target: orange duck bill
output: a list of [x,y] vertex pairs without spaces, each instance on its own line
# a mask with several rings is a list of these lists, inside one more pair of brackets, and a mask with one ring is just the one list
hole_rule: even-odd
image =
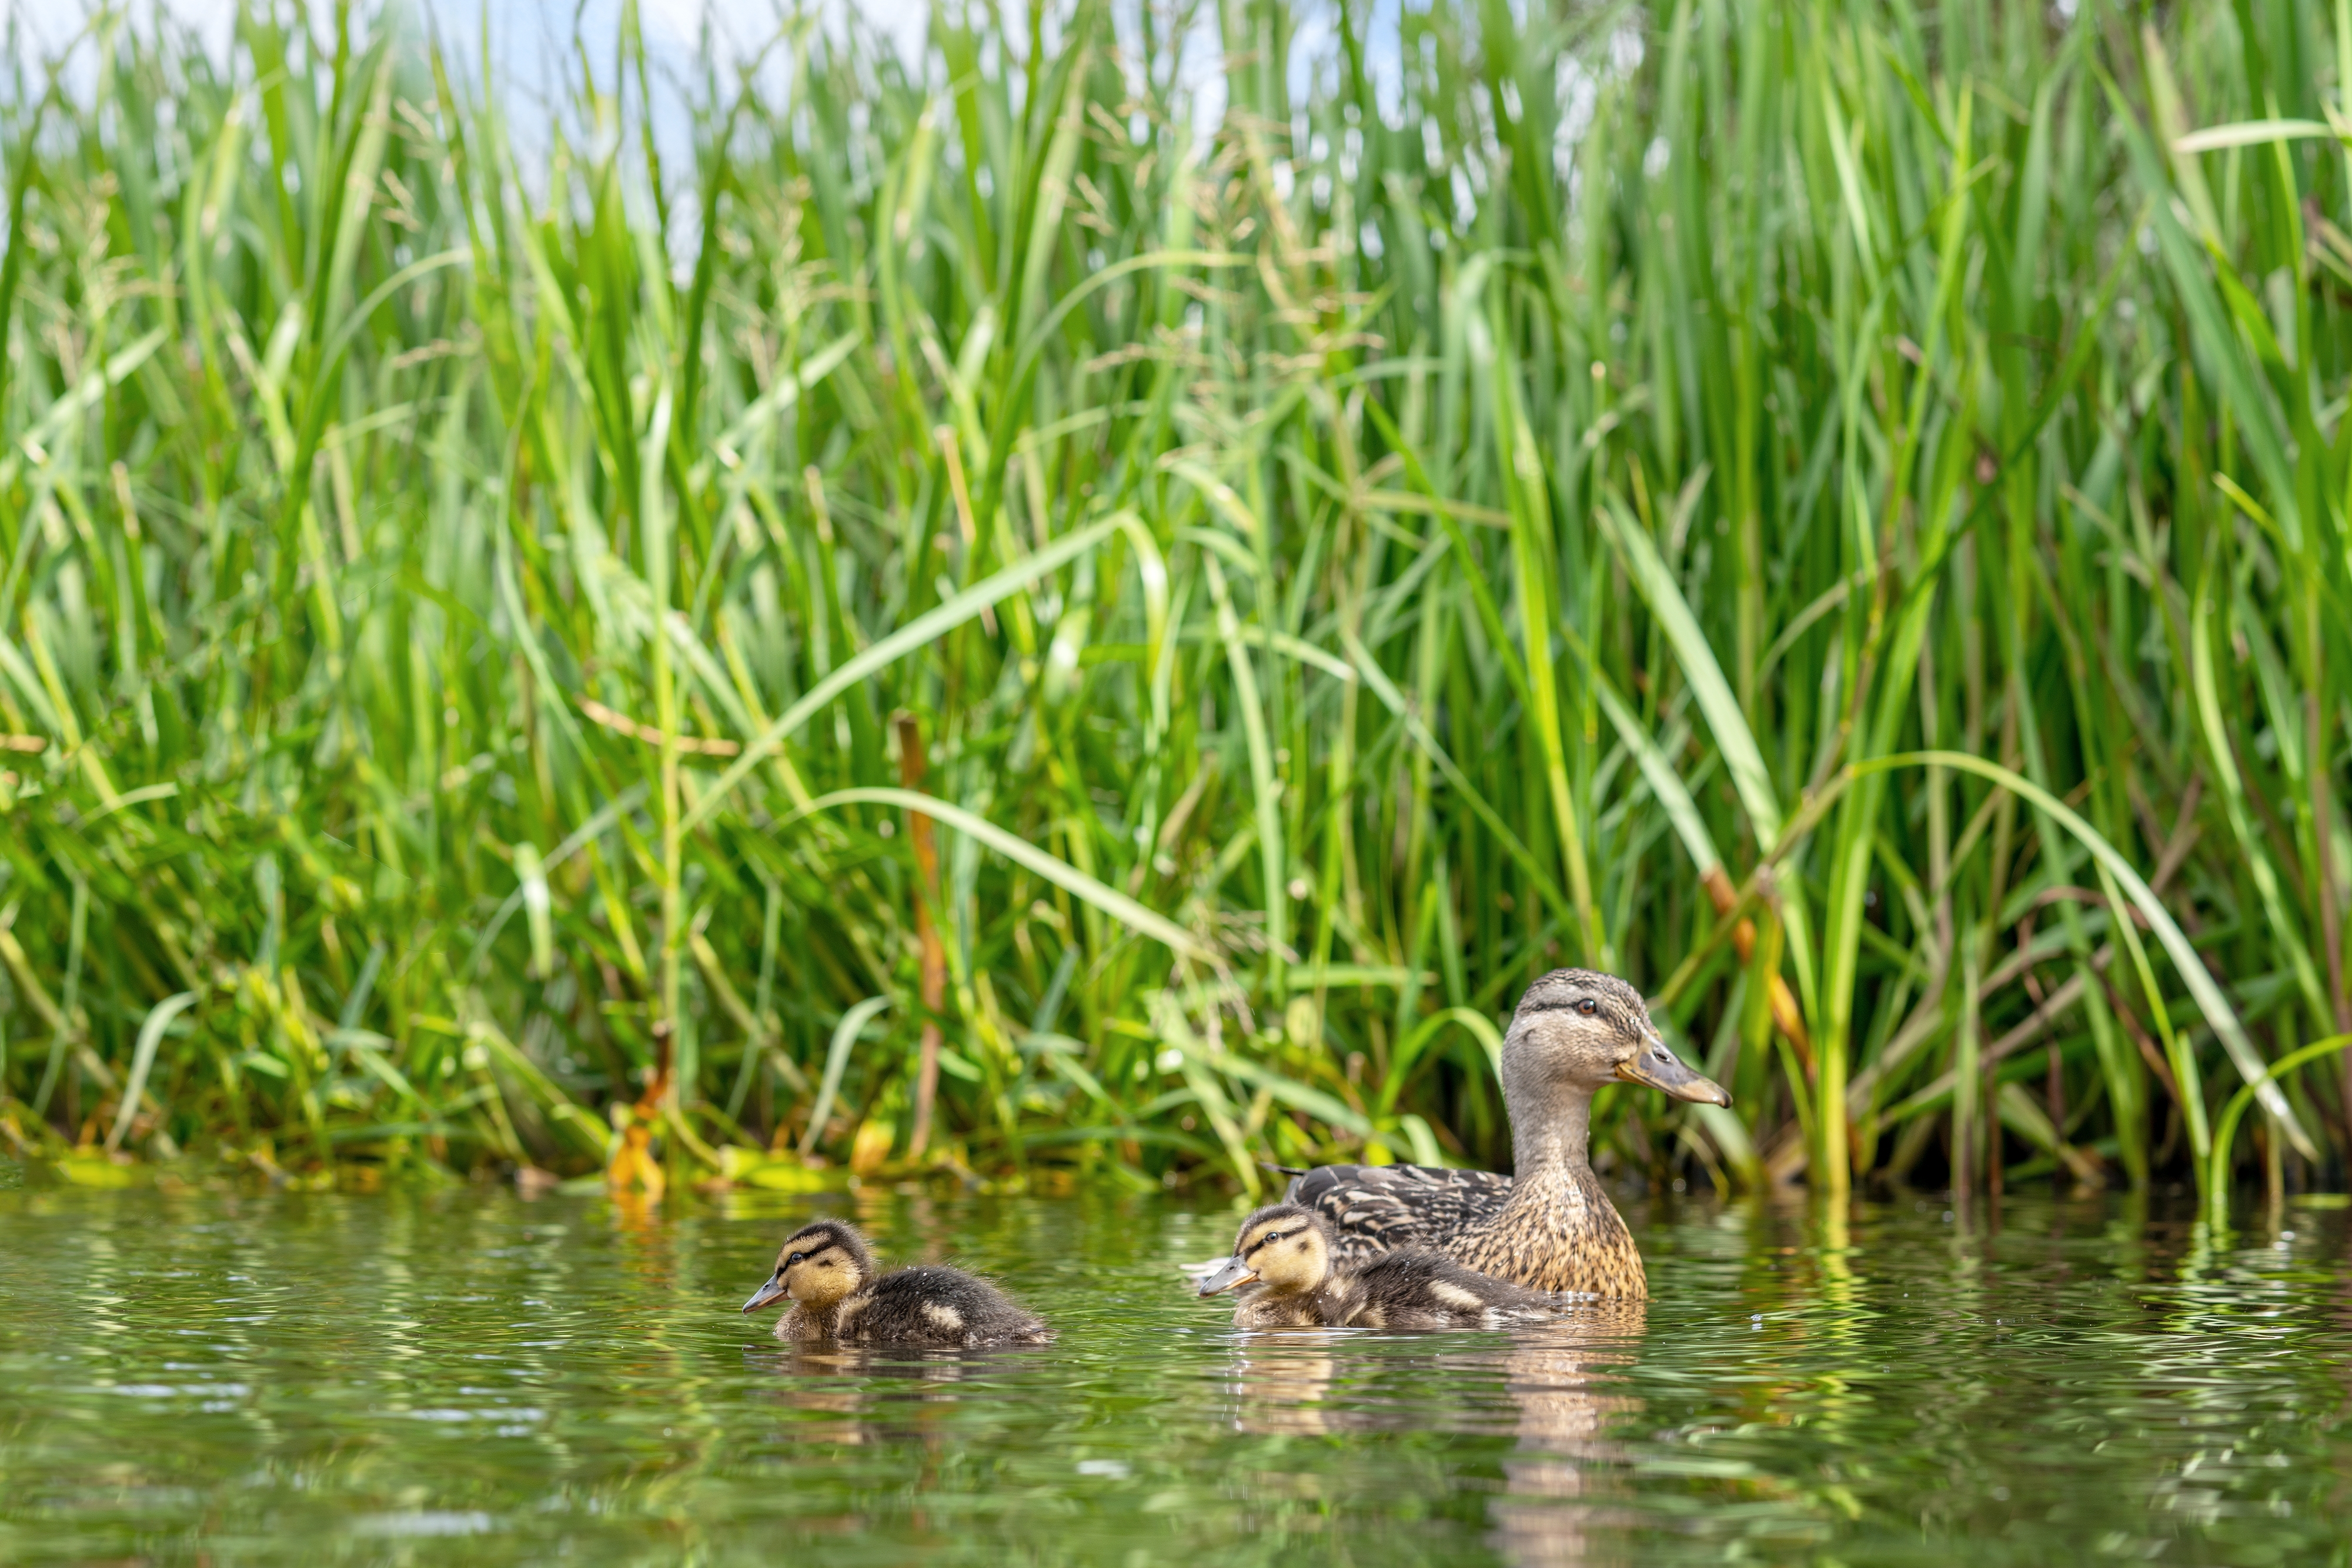
[[1729,1107],[1732,1097],[1717,1083],[1685,1066],[1662,1040],[1654,1039],[1632,1059],[1617,1065],[1618,1079],[1652,1087],[1676,1100]]

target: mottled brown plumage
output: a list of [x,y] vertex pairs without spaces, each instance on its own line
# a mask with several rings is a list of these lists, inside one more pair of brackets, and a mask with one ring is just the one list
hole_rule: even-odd
[[1349,1327],[1397,1330],[1497,1328],[1554,1317],[1563,1309],[1560,1301],[1474,1270],[1429,1249],[1412,1248],[1384,1252],[1358,1266],[1336,1266],[1332,1234],[1326,1220],[1300,1204],[1284,1202],[1260,1208],[1242,1223],[1231,1260],[1199,1286],[1203,1297],[1239,1287],[1234,1322],[1239,1328]]
[[1681,1099],[1727,1105],[1730,1098],[1717,1085],[1683,1066],[1659,1037],[1640,995],[1622,980],[1589,971],[1559,969],[1539,978],[1522,998],[1504,1042],[1502,1075],[1517,1176],[1411,1166],[1320,1166],[1294,1179],[1285,1197],[1313,1209],[1331,1223],[1343,1265],[1410,1245],[1431,1248],[1473,1269],[1541,1291],[1639,1299],[1647,1293],[1639,1249],[1590,1166],[1587,1148],[1591,1095],[1608,1082],[1644,1083]]
[[746,1313],[790,1298],[793,1304],[777,1324],[776,1334],[781,1339],[958,1349],[1051,1341],[1048,1326],[987,1281],[955,1269],[934,1265],[914,1266],[877,1276],[871,1250],[856,1228],[841,1221],[822,1218],[804,1227],[783,1243],[773,1275],[742,1307]]

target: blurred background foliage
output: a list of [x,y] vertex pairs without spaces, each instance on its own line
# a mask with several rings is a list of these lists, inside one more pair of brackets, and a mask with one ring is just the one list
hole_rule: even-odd
[[[1562,963],[1622,972],[1737,1103],[1728,1113],[1604,1095],[1596,1157],[1650,1182],[2168,1182],[2239,1157],[2278,1186],[2342,1179],[2352,1085],[2326,1053],[2267,1088],[2242,1150],[2214,1145],[2222,1102],[2291,1051],[2352,1027],[2344,977],[2352,267],[2345,5],[1603,4],[1034,3],[1024,13],[942,5],[918,60],[814,13],[787,16],[755,71],[715,51],[682,80],[650,66],[631,15],[520,94],[401,11],[247,7],[226,54],[105,11],[63,57],[9,50],[0,317],[0,1119],[14,1145],[229,1158],[297,1178],[497,1168],[798,1179],[807,1165],[1257,1186],[1257,1160],[1508,1161],[1490,1053],[1520,988]],[[1222,60],[1204,93],[1175,67],[1185,40]]]

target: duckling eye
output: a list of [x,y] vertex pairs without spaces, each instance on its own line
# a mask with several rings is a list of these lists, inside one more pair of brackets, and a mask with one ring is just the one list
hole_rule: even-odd
[[806,1260],[807,1254],[800,1252],[793,1252],[787,1258],[785,1265],[788,1268]]
[[1597,1001],[1590,997],[1580,999],[1575,1005],[1576,1011],[1583,1016],[1591,1017],[1597,1015],[1599,1009]]

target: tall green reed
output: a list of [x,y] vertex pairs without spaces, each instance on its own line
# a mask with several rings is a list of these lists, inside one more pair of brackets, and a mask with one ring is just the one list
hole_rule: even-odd
[[[632,1117],[680,1164],[743,1167],[735,1145],[887,1165],[931,1115],[930,1161],[993,1178],[1259,1179],[1257,1160],[1504,1158],[1496,1025],[1528,978],[1566,962],[1624,972],[1738,1103],[1726,1113],[1612,1096],[1595,1134],[1602,1160],[1656,1180],[2158,1181],[2217,1169],[2209,1107],[2259,1082],[2257,1152],[2273,1184],[2342,1171],[2352,1084],[2333,1055],[2273,1082],[2267,1064],[2345,1029],[2347,534],[2351,17],[2318,3],[2185,8],[2146,29],[2118,9],[1832,5],[1330,7],[1316,50],[1286,0],[1117,7],[1085,2],[1003,17],[942,6],[920,61],[793,16],[758,76],[661,79],[634,28],[583,42],[551,105],[529,109],[396,17],[244,13],[226,59],[102,16],[59,75],[12,48],[0,314],[0,719],[7,726],[0,1080],[10,1135],[325,1169],[599,1165]],[[1185,38],[1214,38],[1226,100],[1212,123],[1172,64]],[[646,104],[682,92],[689,155],[666,157]],[[939,831],[937,894],[909,856],[916,815]]]

